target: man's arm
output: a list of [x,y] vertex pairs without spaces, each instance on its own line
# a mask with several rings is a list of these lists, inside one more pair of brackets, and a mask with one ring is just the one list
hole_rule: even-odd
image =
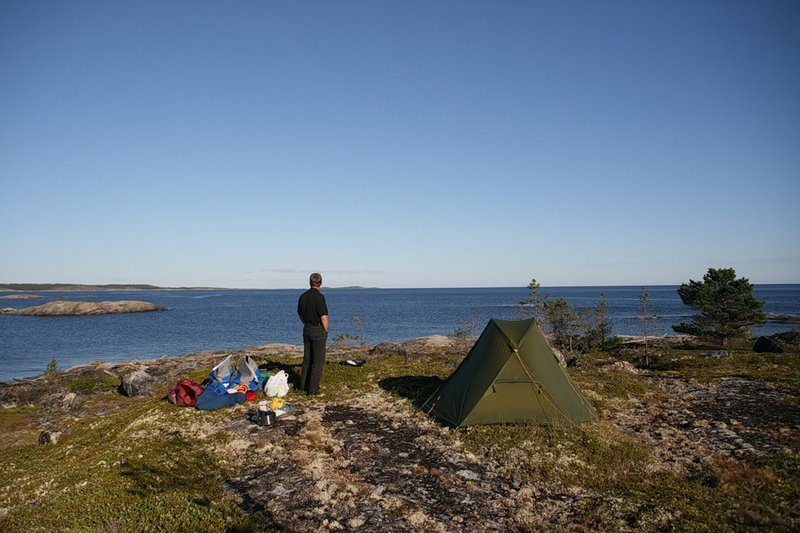
[[320,317],[321,323],[323,327],[327,334],[329,328],[329,324],[328,315],[324,315]]

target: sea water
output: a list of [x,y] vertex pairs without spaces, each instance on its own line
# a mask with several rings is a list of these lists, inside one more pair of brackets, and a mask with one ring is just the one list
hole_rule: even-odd
[[[0,315],[0,381],[42,373],[53,358],[61,369],[96,360],[117,361],[186,354],[209,349],[232,350],[269,343],[301,344],[301,324],[296,314],[296,301],[303,290],[155,290],[137,291],[42,292],[39,300],[2,299],[0,307],[21,308],[61,299],[86,301],[143,300],[167,307],[165,312],[75,317],[36,317]],[[354,336],[370,344],[386,341],[402,341],[421,336],[453,333],[456,328],[474,327],[472,334],[478,335],[490,318],[514,319],[520,317],[519,302],[530,294],[526,288],[411,289],[326,289],[325,293],[330,313],[330,342],[340,335]],[[641,320],[641,287],[559,287],[540,289],[554,298],[565,297],[575,308],[596,308],[600,293],[604,294],[614,334],[642,335],[644,331]],[[648,335],[672,334],[672,324],[689,321],[693,312],[680,301],[676,286],[645,287],[655,320],[648,325]],[[800,285],[762,285],[755,288],[756,297],[766,302],[765,312],[781,315],[800,315]],[[792,325],[768,323],[753,330],[754,334],[769,334],[792,329]]]

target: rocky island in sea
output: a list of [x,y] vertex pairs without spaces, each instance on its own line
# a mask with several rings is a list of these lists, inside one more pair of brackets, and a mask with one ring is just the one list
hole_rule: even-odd
[[107,314],[134,313],[160,311],[165,311],[167,308],[148,302],[131,300],[117,301],[90,302],[58,300],[39,305],[20,309],[9,308],[0,310],[0,314],[6,314],[22,316],[85,316]]

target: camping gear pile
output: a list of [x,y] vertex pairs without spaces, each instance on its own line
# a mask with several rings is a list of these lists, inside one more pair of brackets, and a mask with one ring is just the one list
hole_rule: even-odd
[[[246,354],[238,367],[235,365],[234,354],[230,354],[214,367],[202,385],[187,379],[180,380],[174,387],[169,389],[168,400],[175,405],[193,407],[199,410],[214,410],[239,404],[257,399],[257,392],[263,388],[263,392],[270,402],[261,401],[257,414],[259,425],[270,425],[278,417],[290,411],[292,407],[283,400],[289,391],[288,374],[282,370],[273,375],[261,371],[253,358]],[[269,424],[261,424],[261,404],[272,414],[265,414],[264,420],[271,419]]]
[[264,392],[267,397],[271,399],[269,403],[269,408],[276,412],[277,416],[287,413],[292,408],[285,402],[284,398],[288,393],[289,389],[288,380],[288,375],[285,371],[281,370],[268,378],[264,386]]
[[[523,422],[559,426],[573,426],[597,418],[593,408],[572,382],[534,319],[518,321],[491,319],[465,358],[451,375],[422,406],[427,413],[455,427],[488,424]],[[260,402],[252,420],[260,425],[272,425],[277,418],[291,410],[284,398],[289,391],[288,374],[281,370],[272,375],[261,372],[251,357],[246,355],[239,368],[233,366],[233,355],[229,355],[212,370],[204,388],[194,382],[183,380],[170,390],[169,400],[177,405],[193,405],[199,409],[214,409],[237,404],[256,397],[255,392],[261,389],[268,400]],[[341,363],[350,366],[362,366],[366,360],[349,360]]]

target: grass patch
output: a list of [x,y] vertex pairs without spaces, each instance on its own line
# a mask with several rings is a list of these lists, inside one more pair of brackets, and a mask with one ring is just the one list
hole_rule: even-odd
[[[419,377],[428,377],[437,380],[447,378],[462,357],[445,355],[405,363],[405,358],[397,354],[369,360],[364,366],[356,367],[330,362],[326,365],[320,386],[320,391],[324,396],[323,401],[342,401],[355,398],[378,387],[398,392],[391,382],[385,380]],[[304,396],[303,392],[295,390],[291,385],[299,385],[299,377],[297,370],[300,365],[296,359],[282,358],[272,358],[266,369],[285,369],[289,375],[290,390],[287,400],[291,402],[293,398]],[[409,398],[409,394],[400,394]]]
[[[606,370],[602,372],[591,370],[577,369],[569,374],[582,391],[589,390],[593,391],[605,400],[622,399],[633,397],[640,397],[658,390],[645,377],[621,370]],[[600,407],[605,407],[606,402],[593,398]]]
[[800,354],[763,354],[750,351],[730,351],[729,356],[716,359],[703,357],[704,351],[688,350],[670,350],[663,353],[658,365],[653,368],[657,371],[672,372],[687,379],[695,379],[704,383],[714,382],[724,377],[738,377],[792,383],[796,385],[800,380]]
[[221,531],[230,529],[263,530],[270,526],[265,517],[245,515],[236,504],[223,498],[223,485],[226,471],[215,448],[215,439],[200,440],[175,429],[183,424],[182,418],[194,419],[197,411],[171,409],[158,399],[130,404],[126,409],[107,416],[75,423],[56,446],[40,446],[33,441],[21,446],[8,446],[5,442],[0,449],[0,462],[6,466],[0,488],[0,507],[8,510],[0,520],[0,529],[7,531],[38,530],[113,530],[120,526],[132,531],[159,530],[169,524],[169,528]]
[[540,482],[557,483],[567,486],[578,484],[584,487],[601,491],[625,492],[630,485],[635,485],[634,480],[641,478],[650,461],[650,451],[642,444],[605,421],[576,427],[557,427],[515,424],[467,427],[463,431],[465,445],[475,453],[493,458],[510,469],[511,477],[530,483]]
[[29,429],[31,418],[41,411],[41,407],[35,406],[22,406],[20,407],[0,409],[0,434],[4,435],[12,432]]
[[78,394],[89,394],[97,392],[114,391],[119,387],[121,382],[119,377],[100,372],[82,374],[67,383],[66,388],[71,392]]

